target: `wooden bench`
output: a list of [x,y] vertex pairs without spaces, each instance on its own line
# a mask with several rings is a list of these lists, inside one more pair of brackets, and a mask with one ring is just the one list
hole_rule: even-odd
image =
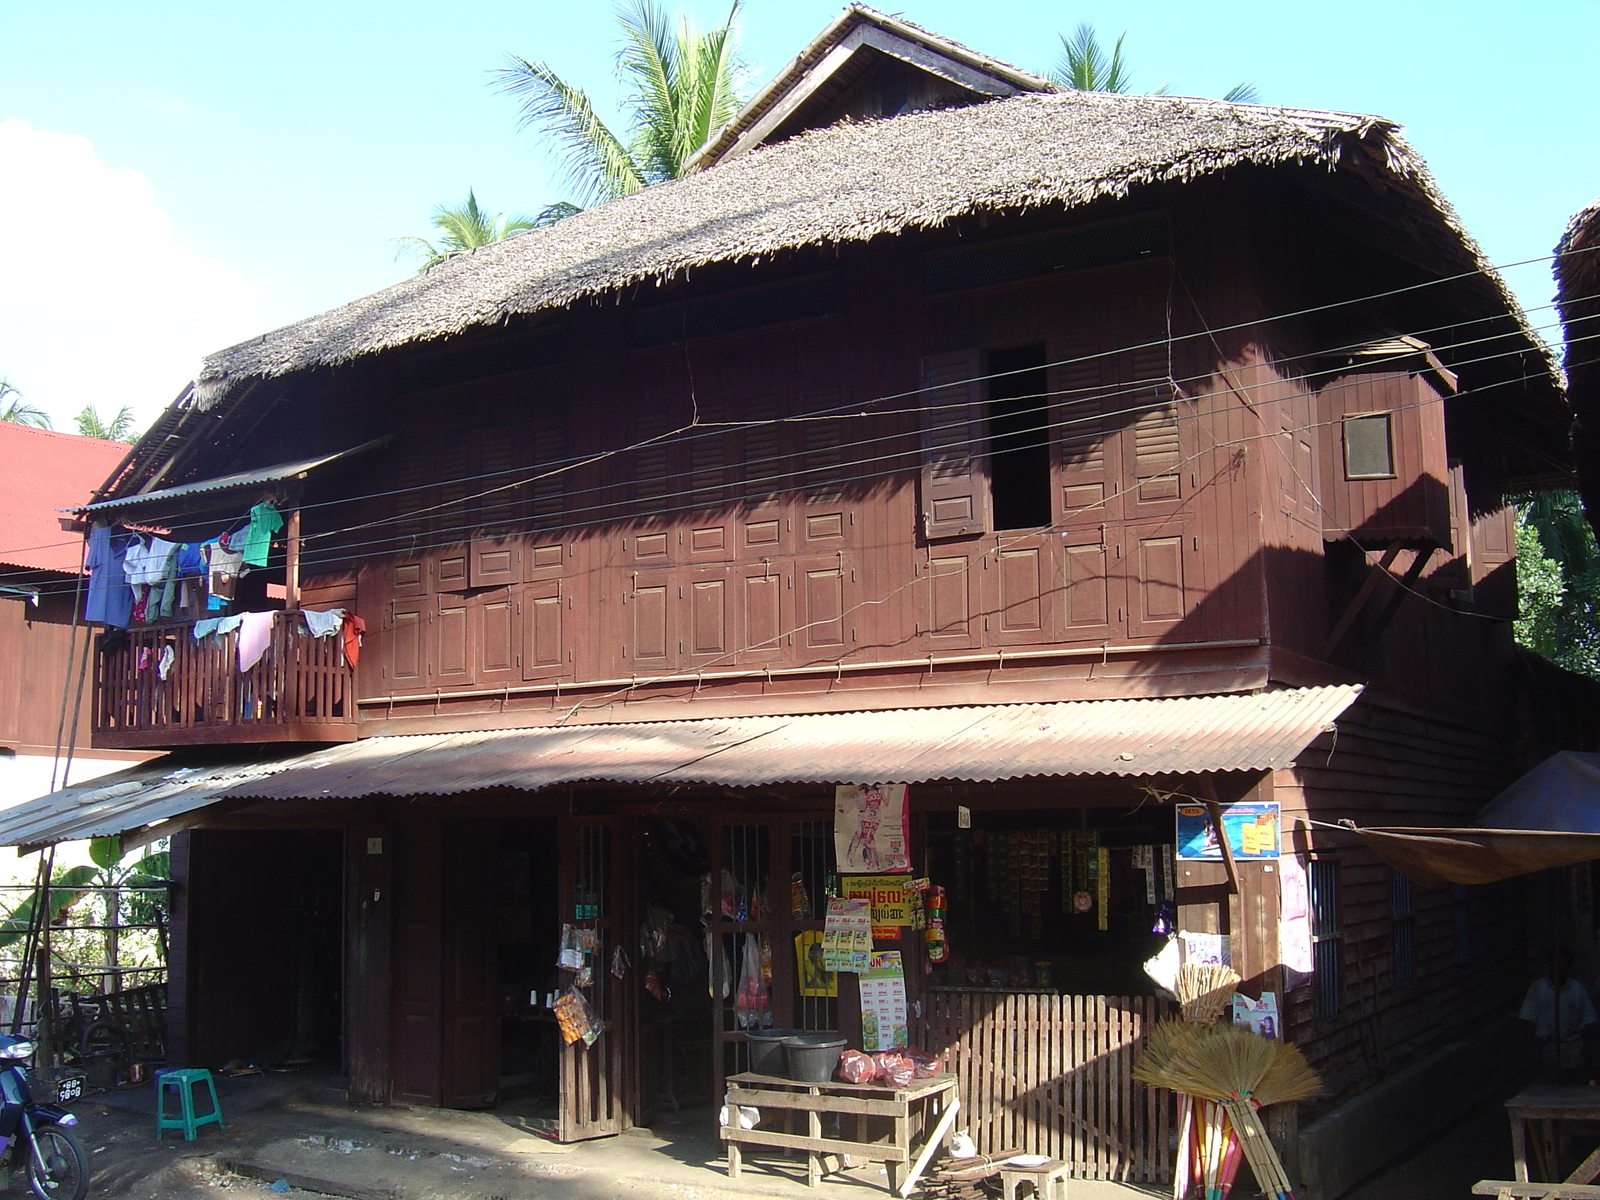
[[1500,1200],[1600,1200],[1600,1186],[1590,1184],[1552,1183],[1533,1181],[1480,1180],[1473,1185],[1473,1195],[1495,1196]]

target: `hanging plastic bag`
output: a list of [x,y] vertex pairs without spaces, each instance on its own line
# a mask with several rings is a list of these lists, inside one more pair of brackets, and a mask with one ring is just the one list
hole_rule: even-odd
[[771,1026],[771,1016],[769,992],[762,973],[762,939],[758,934],[750,933],[745,936],[738,989],[735,999],[736,1018],[739,1028],[747,1030]]
[[569,987],[555,1002],[554,1011],[563,1040],[569,1045],[583,1039],[586,1046],[593,1046],[601,1031],[599,1018],[589,1001],[578,991]]

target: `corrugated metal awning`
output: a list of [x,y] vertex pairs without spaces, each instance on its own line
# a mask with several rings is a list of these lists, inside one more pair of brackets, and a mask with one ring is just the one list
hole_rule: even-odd
[[293,478],[330,463],[373,449],[390,439],[383,437],[334,453],[193,482],[159,490],[91,503],[76,511],[97,514],[159,504],[200,494],[243,489]]
[[305,758],[297,747],[295,753],[200,765],[182,765],[170,754],[0,810],[0,846],[31,846],[126,833],[211,805],[225,790],[269,772],[280,771]]
[[1360,686],[1336,686],[1220,696],[1088,701],[553,727],[491,732],[381,737],[335,746],[289,759],[179,774],[153,764],[0,813],[0,844],[30,844],[131,830],[217,801],[443,795],[493,788],[537,789],[580,782],[708,784],[726,786],[854,782],[996,781],[1029,777],[1144,776],[1285,767],[1359,697]]

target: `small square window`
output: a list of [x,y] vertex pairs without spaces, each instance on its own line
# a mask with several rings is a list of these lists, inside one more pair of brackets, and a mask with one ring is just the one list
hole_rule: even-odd
[[1347,479],[1391,478],[1395,476],[1391,432],[1391,413],[1379,413],[1344,417],[1343,424],[1345,459],[1345,474]]

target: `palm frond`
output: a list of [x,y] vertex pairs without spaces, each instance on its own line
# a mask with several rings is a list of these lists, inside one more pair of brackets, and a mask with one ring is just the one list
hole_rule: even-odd
[[735,25],[743,0],[734,0],[724,24],[706,33],[698,40],[692,57],[694,81],[689,93],[691,110],[682,145],[682,157],[677,165],[681,174],[682,164],[735,116],[740,108],[737,86],[740,65],[737,58]]
[[578,213],[584,211],[582,207],[567,201],[559,201],[546,206],[541,210],[534,219],[532,227],[542,227]]
[[489,245],[548,222],[541,217],[490,213],[480,205],[471,187],[465,200],[457,205],[439,204],[429,219],[440,235],[436,243],[413,235],[395,239],[395,257],[412,256],[423,258],[419,273],[461,254]]
[[1122,54],[1126,33],[1119,36],[1108,56],[1091,23],[1081,22],[1070,36],[1061,34],[1062,54],[1050,75],[1055,81],[1075,90],[1126,93],[1131,88],[1131,75]]
[[52,429],[52,421],[47,411],[20,399],[20,393],[4,379],[0,379],[0,422],[9,423],[44,429]]
[[1256,104],[1261,102],[1260,94],[1255,85],[1247,82],[1235,83],[1223,96],[1222,99],[1229,102]]
[[686,15],[680,19],[677,29],[664,10],[652,0],[634,0],[616,12],[625,39],[617,57],[616,72],[628,91],[623,107],[630,117],[633,156],[648,184],[673,177],[674,148],[678,140],[679,110],[682,100],[685,43],[694,37]]
[[519,126],[546,132],[558,146],[554,152],[569,185],[587,205],[639,190],[646,182],[627,148],[596,114],[586,92],[562,80],[550,67],[511,55],[506,66],[496,69],[499,88],[519,101]]

